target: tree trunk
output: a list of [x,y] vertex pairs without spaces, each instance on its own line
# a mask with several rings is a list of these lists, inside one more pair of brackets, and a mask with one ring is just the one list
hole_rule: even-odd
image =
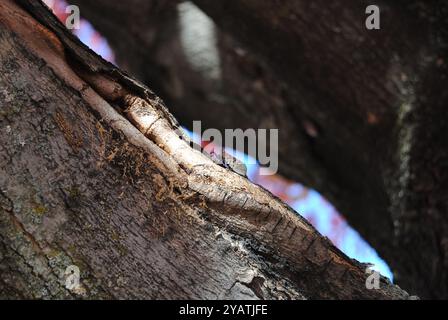
[[[0,298],[228,298],[240,299],[367,298],[409,298],[408,294],[381,277],[380,289],[367,290],[365,267],[344,255],[285,204],[248,180],[216,164],[179,137],[177,123],[157,96],[147,88],[102,59],[84,46],[38,1],[0,1],[0,123],[2,131],[0,149]],[[64,273],[69,265],[77,265],[81,272],[79,286],[66,288]]]
[[[322,168],[312,185],[323,191],[349,219],[350,223],[385,257],[394,271],[396,281],[403,287],[424,297],[448,298],[448,183],[448,146],[447,142],[448,128],[446,108],[448,97],[445,87],[448,79],[448,25],[447,21],[448,5],[443,1],[376,1],[381,10],[381,30],[371,32],[365,28],[365,10],[370,1],[301,1],[285,2],[280,8],[277,1],[236,0],[221,2],[194,0],[224,29],[230,32],[269,64],[279,79],[287,83],[289,91],[295,93],[297,103],[291,111],[291,118],[298,122],[308,116],[320,133],[310,144],[308,151]],[[259,33],[263,34],[263,41],[259,41]]]
[[[373,245],[392,267],[396,281],[402,286],[425,297],[448,298],[448,220],[447,215],[448,147],[445,138],[448,132],[445,108],[448,96],[444,89],[447,79],[447,5],[439,1],[377,1],[381,11],[381,30],[369,31],[365,27],[367,1],[294,1],[290,2],[241,0],[223,1],[193,1],[213,18],[220,28],[217,32],[220,46],[222,77],[217,84],[197,75],[179,53],[179,34],[173,2],[150,1],[158,10],[146,10],[146,15],[158,17],[161,9],[169,17],[159,24],[157,19],[138,19],[117,25],[106,24],[108,12],[120,12],[120,19],[134,16],[132,12],[142,7],[137,4],[118,10],[114,2],[98,0],[96,7],[83,0],[75,0],[81,7],[82,12],[107,36],[116,50],[119,63],[128,67],[127,61],[144,61],[143,52],[151,57],[152,64],[139,63],[129,67],[132,72],[139,70],[142,80],[156,86],[181,122],[187,125],[196,119],[201,119],[207,127],[223,128],[280,127],[280,173],[316,189],[329,199],[367,241]],[[150,29],[161,37],[142,50],[133,50],[116,44],[126,41],[120,34],[130,34],[129,30],[147,29],[150,20]],[[153,64],[158,65],[162,73],[152,71]],[[98,12],[105,13],[100,20]]]

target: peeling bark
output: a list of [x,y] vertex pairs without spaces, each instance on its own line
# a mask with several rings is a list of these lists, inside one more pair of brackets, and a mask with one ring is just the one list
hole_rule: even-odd
[[[40,2],[4,0],[0,4],[0,126],[1,130],[0,157],[0,297],[5,298],[156,298],[161,299],[190,298],[277,299],[329,298],[404,299],[410,295],[382,278],[380,290],[366,290],[364,266],[348,258],[291,209],[269,193],[246,179],[217,165],[178,136],[177,123],[157,96],[146,87],[94,54],[69,33]],[[73,291],[64,286],[64,270],[73,263],[81,269],[81,284]]]
[[[280,6],[276,1],[235,0],[226,2],[195,1],[224,29],[251,48],[252,52],[268,63],[278,78],[286,83],[290,92],[295,93],[297,103],[291,110],[291,118],[298,122],[307,116],[319,131],[319,136],[313,139],[308,149],[313,161],[321,166],[321,170],[312,172],[319,176],[311,185],[322,191],[387,261],[393,270],[396,282],[405,288],[429,298],[448,298],[448,273],[446,237],[448,233],[447,141],[448,125],[445,109],[448,102],[448,96],[444,88],[448,79],[448,5],[443,1],[376,1],[381,10],[381,30],[369,31],[364,27],[365,9],[371,3],[367,1],[302,1],[286,2]],[[262,42],[257,35],[264,34]]]
[[[84,0],[76,0],[83,12],[110,41],[117,53],[118,62],[127,66],[129,61],[152,61],[148,64],[136,62],[128,67],[161,93],[178,119],[187,126],[192,120],[201,119],[205,126],[216,128],[280,128],[280,173],[316,189],[332,202],[351,224],[386,260],[393,270],[395,280],[405,288],[429,298],[444,298],[448,297],[447,204],[447,122],[445,109],[448,99],[444,87],[447,81],[447,5],[441,1],[380,1],[376,3],[381,9],[381,31],[367,31],[364,26],[366,1],[291,1],[287,2],[242,0],[222,1],[193,1],[217,23],[223,77],[219,83],[202,78],[188,65],[179,45],[179,34],[173,2],[150,1],[153,5],[163,11],[165,19],[158,22],[159,10],[147,10],[146,15],[154,15],[155,19],[130,21],[120,25],[121,33],[128,34],[128,30],[150,30],[159,37],[149,45],[142,41],[143,50],[122,49],[127,40],[121,36],[113,25],[106,24],[107,16],[97,17],[100,11],[115,12],[116,4],[110,1],[97,1],[95,7]],[[120,10],[122,20],[133,15],[139,5]]]

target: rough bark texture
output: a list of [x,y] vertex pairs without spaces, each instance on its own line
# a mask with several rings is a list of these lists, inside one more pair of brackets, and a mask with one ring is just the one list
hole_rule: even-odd
[[[299,121],[302,114],[309,115],[321,131],[308,150],[327,173],[324,179],[313,184],[332,199],[355,227],[378,249],[391,265],[399,284],[426,297],[448,298],[448,254],[447,241],[448,227],[447,142],[448,124],[445,110],[448,96],[444,87],[447,82],[448,14],[447,4],[441,1],[377,1],[382,13],[381,30],[375,33],[364,28],[364,11],[370,1],[294,1],[279,5],[274,1],[237,0],[219,4],[198,0],[198,4],[214,17],[217,22],[269,62],[277,76],[288,84],[288,88],[297,93],[297,104],[291,112]],[[256,37],[260,32],[265,35],[262,42]]]
[[[0,298],[247,298],[254,299],[285,298],[292,299],[315,298],[409,298],[408,294],[382,278],[380,290],[367,290],[365,284],[366,274],[363,266],[345,256],[291,209],[266,191],[242,177],[219,166],[179,137],[176,123],[159,98],[148,89],[90,51],[74,38],[39,1],[0,1],[0,138]],[[73,263],[81,268],[81,285],[72,291],[64,287],[64,270]]]
[[[171,13],[159,24],[136,19],[119,25],[122,34],[147,27],[161,37],[139,52],[119,45],[133,38],[118,35],[116,25],[106,24],[106,15],[97,20],[98,12],[113,12],[118,9],[115,2],[97,0],[95,8],[86,1],[76,0],[85,15],[108,37],[116,51],[119,64],[125,64],[145,52],[150,56],[151,64],[130,66],[131,71],[138,72],[142,80],[154,85],[170,103],[171,110],[187,126],[195,119],[201,119],[208,127],[223,128],[280,127],[280,173],[318,190],[328,198],[360,233],[373,245],[392,267],[397,283],[425,297],[448,298],[448,224],[447,211],[448,177],[447,118],[445,110],[448,98],[446,91],[448,38],[447,5],[441,1],[376,1],[381,10],[381,31],[368,31],[364,25],[367,1],[290,1],[286,2],[241,0],[221,1],[193,1],[213,18],[220,28],[218,33],[223,77],[219,84],[202,79],[192,70],[179,52],[179,34],[173,2],[149,1],[156,7]],[[142,6],[134,5],[122,9],[120,19],[131,16]],[[148,10],[147,16],[158,16],[160,11]],[[153,70],[153,65],[162,66],[163,74]]]
[[[248,52],[228,34],[216,30],[217,44],[220,56],[220,78],[212,78],[191,64],[184,50],[181,39],[181,27],[178,20],[180,11],[176,8],[177,1],[150,1],[134,0],[128,6],[116,1],[99,0],[94,2],[86,0],[74,0],[70,2],[80,6],[82,15],[90,21],[107,38],[114,50],[117,64],[151,87],[170,106],[170,110],[183,125],[191,129],[194,120],[202,120],[205,125],[221,130],[228,128],[279,128],[280,152],[279,166],[284,175],[296,179],[300,160],[294,161],[288,154],[301,154],[309,137],[304,128],[308,123],[305,118],[303,123],[291,121],[288,109],[292,103],[285,86],[277,81],[258,58]],[[315,170],[310,159],[307,169],[302,168],[311,180]],[[291,139],[291,134],[298,133],[306,137],[302,139]],[[305,152],[301,157],[309,157]]]

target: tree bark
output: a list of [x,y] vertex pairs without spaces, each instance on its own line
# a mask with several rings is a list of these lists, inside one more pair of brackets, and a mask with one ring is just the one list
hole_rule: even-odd
[[[245,178],[219,166],[179,137],[178,125],[159,98],[150,90],[89,50],[65,29],[40,1],[5,0],[0,3],[0,123],[2,131],[0,149],[0,297],[5,298],[232,298],[236,299],[373,298],[403,299],[410,296],[382,277],[379,290],[368,290],[365,285],[367,275],[362,264],[348,258],[285,204]],[[64,273],[68,265],[77,265],[81,271],[81,284],[69,290],[65,285]]]
[[[326,177],[311,184],[326,194],[349,219],[350,223],[386,258],[394,271],[396,281],[404,287],[425,297],[448,298],[448,218],[446,214],[448,207],[448,147],[446,139],[448,128],[445,108],[448,98],[444,85],[447,81],[448,24],[446,18],[448,6],[444,1],[376,1],[381,10],[381,29],[374,33],[365,28],[365,8],[371,3],[367,1],[303,1],[285,2],[280,7],[276,1],[235,0],[223,2],[195,1],[225,30],[230,32],[268,63],[279,79],[286,82],[290,91],[296,93],[297,103],[291,111],[291,118],[300,121],[304,115],[310,117],[320,132],[310,145],[309,151],[323,170],[316,175]],[[262,41],[256,36],[264,34]]]
[[[290,158],[290,154],[308,157],[304,151],[309,137],[303,128],[304,124],[291,121],[289,108],[293,103],[284,85],[278,81],[266,67],[262,61],[246,50],[232,37],[218,29],[215,30],[219,57],[220,77],[214,78],[195,68],[189,60],[181,40],[182,27],[179,23],[178,1],[135,0],[125,5],[117,1],[98,0],[94,2],[86,0],[73,0],[72,3],[80,6],[82,16],[92,22],[99,32],[106,37],[114,50],[117,64],[151,87],[169,105],[170,109],[183,126],[192,129],[192,122],[199,119],[208,127],[223,131],[230,128],[280,128],[279,133],[279,167],[282,174],[293,179],[299,179],[297,166],[303,162],[297,157]],[[311,179],[315,170],[310,160],[307,169],[302,168]],[[298,133],[304,134],[306,140],[290,138]]]
[[[381,30],[369,31],[364,27],[366,1],[296,1],[290,2],[241,0],[223,1],[194,0],[219,26],[221,64],[223,76],[218,86],[197,76],[179,52],[179,37],[173,5],[163,6],[164,2],[153,1],[170,13],[170,18],[151,25],[152,30],[164,30],[160,39],[140,52],[150,52],[151,61],[169,71],[140,79],[148,83],[154,83],[181,122],[187,125],[193,120],[200,119],[209,127],[223,128],[280,127],[280,173],[314,188],[326,196],[361,234],[387,261],[393,270],[395,280],[402,286],[425,297],[448,298],[448,219],[446,215],[448,184],[447,124],[445,108],[448,98],[443,86],[447,80],[447,5],[439,1],[412,1],[378,2],[381,12]],[[96,19],[94,12],[114,12],[115,2],[98,1],[95,9],[84,0],[75,0],[81,5],[82,11],[111,41],[116,50],[119,64],[134,60],[138,55],[135,50],[122,50],[114,44],[124,41],[114,26],[105,24],[106,18]],[[128,29],[142,29],[148,24],[144,19],[120,25],[121,33],[128,34]],[[141,7],[135,4],[120,11],[122,16],[132,16],[131,12]],[[142,63],[132,70],[149,70]],[[152,10],[145,14],[158,16],[158,11]],[[169,90],[180,87],[185,90]]]

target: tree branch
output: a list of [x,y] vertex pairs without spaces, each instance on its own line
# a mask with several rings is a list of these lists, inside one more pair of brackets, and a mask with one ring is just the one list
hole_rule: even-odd
[[[150,90],[92,52],[66,30],[41,2],[23,0],[17,1],[7,0],[0,3],[0,38],[1,82],[8,104],[2,104],[2,129],[6,123],[9,134],[1,136],[1,248],[1,283],[7,284],[0,292],[8,297],[15,292],[24,297],[159,298],[408,298],[408,294],[382,278],[380,290],[368,290],[365,285],[366,274],[362,265],[348,258],[291,209],[266,191],[240,176],[217,165],[178,136],[176,123],[162,103]],[[64,286],[64,269],[73,263],[82,269],[80,287],[72,292]]]

